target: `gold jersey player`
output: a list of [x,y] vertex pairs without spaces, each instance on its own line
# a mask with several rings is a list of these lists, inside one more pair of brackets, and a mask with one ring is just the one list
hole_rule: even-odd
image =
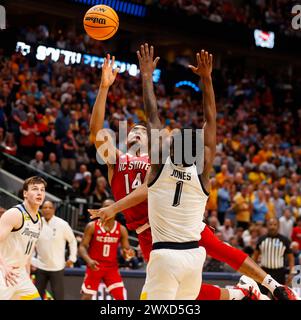
[[152,133],[163,128],[158,116],[156,99],[154,93],[152,75],[159,58],[153,59],[153,47],[149,48],[145,43],[137,53],[141,70],[144,104],[148,125],[149,154],[151,155],[151,168],[148,180],[148,210],[153,242],[153,248],[147,268],[146,282],[142,290],[141,299],[155,300],[196,299],[202,282],[202,269],[206,254],[206,250],[198,244],[200,237],[204,212],[208,197],[209,175],[215,154],[216,138],[215,134],[216,130],[216,112],[214,94],[211,80],[212,62],[212,55],[203,52],[198,67],[203,79],[204,84],[210,87],[209,94],[205,96],[205,112],[206,122],[204,137],[205,146],[204,151],[206,161],[203,170],[195,160],[188,161],[187,156],[195,155],[197,132],[191,129],[192,148],[188,149],[188,144],[184,143],[184,129],[171,139],[170,153],[165,160],[162,151],[162,143],[159,147],[159,164],[154,163],[155,154],[153,154],[151,148],[155,143],[151,138]]
[[39,237],[42,226],[41,218],[38,211],[45,198],[45,189],[47,184],[43,178],[35,176],[29,178],[24,182],[23,189],[24,202],[6,211],[0,218],[0,300],[41,300],[39,293],[30,278],[29,269],[31,256],[34,250],[35,244]]

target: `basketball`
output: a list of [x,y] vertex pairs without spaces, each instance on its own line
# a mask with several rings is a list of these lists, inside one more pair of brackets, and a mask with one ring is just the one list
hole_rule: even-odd
[[105,40],[110,38],[117,32],[119,25],[119,19],[117,14],[114,9],[108,6],[104,5],[95,5],[86,12],[83,23],[84,24],[84,28],[88,35],[92,38],[96,40]]

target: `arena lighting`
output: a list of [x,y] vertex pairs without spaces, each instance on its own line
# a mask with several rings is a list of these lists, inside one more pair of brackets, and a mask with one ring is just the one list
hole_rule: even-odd
[[188,86],[195,90],[196,92],[200,92],[200,90],[198,86],[192,82],[190,81],[179,81],[179,82],[175,84],[176,89],[177,88],[183,86]]
[[[83,61],[84,64],[93,67],[101,68],[105,58],[92,55],[79,53],[67,50],[39,45],[36,50],[35,56],[38,61],[44,61],[49,56],[53,62],[58,61],[61,56],[64,56],[64,61],[65,65],[75,64],[79,64]],[[128,71],[129,75],[133,76],[137,76],[140,72],[137,65],[126,62],[115,60],[115,65],[120,68],[120,73]],[[20,51],[23,56],[25,56],[31,52],[31,46],[23,42],[17,42],[16,47],[16,51]],[[159,81],[161,73],[161,69],[156,69],[153,74],[153,80],[155,83]]]
[[123,13],[140,17],[145,17],[147,9],[145,5],[136,4],[128,2],[117,0],[70,0],[70,1],[87,5],[92,6],[101,4],[109,6],[118,12],[122,12]]
[[274,48],[275,40],[275,33],[273,32],[266,32],[261,30],[255,29],[254,32],[254,37],[256,45],[257,46],[259,47],[272,49]]

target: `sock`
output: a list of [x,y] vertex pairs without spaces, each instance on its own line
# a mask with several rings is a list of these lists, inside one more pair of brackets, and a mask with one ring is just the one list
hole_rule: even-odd
[[243,292],[241,291],[243,290],[237,289],[228,289],[229,293],[229,300],[242,300],[245,296]]
[[264,279],[262,283],[262,285],[268,289],[272,294],[277,287],[281,286],[281,284],[280,284],[275,280],[268,274]]

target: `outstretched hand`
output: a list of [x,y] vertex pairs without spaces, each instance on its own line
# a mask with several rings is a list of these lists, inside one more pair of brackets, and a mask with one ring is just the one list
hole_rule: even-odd
[[194,73],[201,77],[205,77],[206,78],[211,76],[213,63],[213,55],[204,50],[202,50],[201,53],[202,54],[198,53],[196,55],[197,62],[197,66],[189,65],[188,66]]
[[89,212],[91,216],[90,218],[93,219],[100,219],[101,225],[104,226],[110,222],[110,220],[114,220],[117,213],[112,210],[111,206],[107,206],[109,207],[106,207],[98,209],[88,209],[88,213]]
[[110,59],[110,54],[106,54],[108,55],[104,58],[104,62],[102,66],[101,86],[101,87],[106,88],[110,87],[114,82],[118,73],[120,70],[120,68],[118,68],[112,69],[114,68],[115,60],[115,56],[112,56],[112,59]]
[[140,67],[141,76],[144,78],[148,78],[152,77],[154,71],[160,58],[158,57],[157,56],[154,60],[154,48],[152,45],[149,49],[149,47],[147,43],[145,44],[140,46],[140,52],[138,49],[137,54],[138,58]]

